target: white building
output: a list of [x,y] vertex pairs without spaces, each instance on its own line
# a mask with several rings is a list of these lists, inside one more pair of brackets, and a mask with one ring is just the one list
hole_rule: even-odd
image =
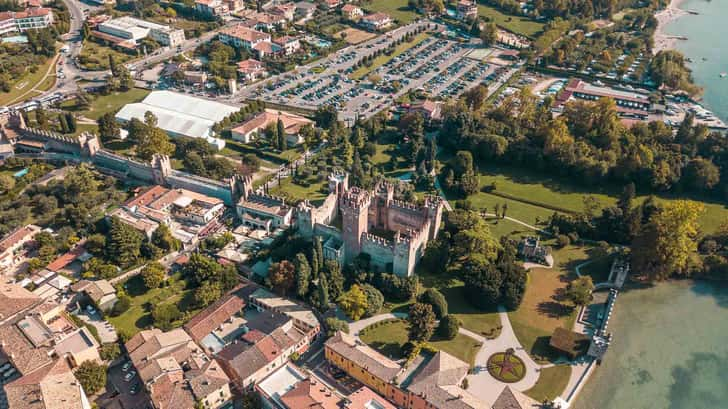
[[212,129],[213,125],[240,109],[236,107],[183,94],[169,91],[153,91],[142,102],[129,104],[123,107],[116,115],[116,120],[124,125],[134,117],[143,121],[145,112],[150,111],[157,117],[159,127],[164,130],[171,136],[184,136],[205,139],[219,149],[224,148],[225,142],[221,139],[215,138]]
[[271,37],[269,34],[248,28],[242,25],[237,25],[219,31],[219,40],[224,43],[238,48],[242,48],[250,50],[262,42],[271,42]]
[[174,47],[180,44],[185,40],[184,31],[180,29],[174,29],[169,26],[154,23],[138,19],[131,17],[125,16],[115,19],[109,20],[98,25],[98,31],[122,39],[131,40],[137,43],[148,36],[162,45]]
[[15,32],[23,32],[32,29],[40,29],[48,27],[52,24],[54,20],[52,10],[47,8],[29,8],[24,11],[18,12],[4,12],[0,13],[0,35]]

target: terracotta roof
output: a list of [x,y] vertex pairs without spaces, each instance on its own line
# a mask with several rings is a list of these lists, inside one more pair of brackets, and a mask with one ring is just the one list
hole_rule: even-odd
[[238,71],[245,72],[255,72],[263,70],[263,66],[262,62],[254,59],[248,59],[243,61],[242,61],[237,64],[238,67]]
[[194,340],[199,342],[216,328],[244,308],[246,304],[244,300],[234,293],[230,293],[203,310],[192,318],[184,327]]
[[485,403],[460,387],[460,383],[468,373],[469,368],[468,364],[444,352],[440,351],[435,354],[423,367],[418,369],[407,388],[411,392],[425,397],[426,401],[438,408],[460,409],[487,408]]
[[383,22],[387,20],[391,20],[391,18],[388,14],[380,12],[379,12],[371,14],[367,15],[366,15],[361,18],[365,21],[376,23],[374,22]]
[[254,47],[253,45],[253,49],[257,50],[257,51],[269,54],[274,53],[281,50],[276,48],[277,45],[269,41],[258,42]]
[[217,359],[225,361],[230,369],[235,373],[240,380],[244,381],[249,377],[269,363],[265,355],[256,347],[247,343],[238,341],[228,345],[221,350],[217,355]]
[[56,272],[74,261],[79,257],[86,253],[86,249],[82,245],[78,245],[66,253],[57,258],[45,267],[49,270]]
[[346,4],[341,8],[342,12],[349,13],[354,11],[358,9],[361,10],[359,7],[353,4]]
[[245,27],[241,25],[236,25],[222,30],[218,33],[227,35],[231,37],[238,38],[245,41],[251,42],[255,42],[270,39],[270,35],[262,32]]
[[340,399],[325,385],[319,381],[309,379],[305,379],[294,386],[294,388],[284,394],[280,399],[288,409],[339,409],[339,405]]
[[365,386],[363,386],[348,396],[347,397],[348,402],[345,403],[344,408],[347,409],[368,409],[374,407],[382,409],[396,409],[396,407],[385,399],[372,390]]
[[19,285],[13,284],[9,284],[2,282],[4,283],[0,283],[0,321],[17,314],[41,302],[41,298],[29,291]]
[[365,369],[373,375],[380,379],[388,382],[394,379],[400,371],[400,366],[396,363],[370,347],[357,341],[351,336],[340,331],[338,331],[334,336],[327,340],[325,346],[335,352],[345,357],[355,363],[360,367]]
[[52,362],[52,360],[49,356],[50,348],[43,346],[37,348],[25,337],[17,326],[13,324],[9,324],[0,327],[0,348],[2,352],[19,372],[24,375],[34,371]]
[[38,409],[77,409],[82,407],[81,387],[71,371],[71,369],[64,359],[59,359],[6,385],[5,389],[9,408]]
[[22,241],[29,240],[34,236],[41,231],[40,227],[31,224],[17,228],[5,236],[0,241],[0,253],[12,248],[20,242]]
[[501,393],[493,404],[491,409],[515,409],[540,408],[541,406],[538,402],[520,392],[512,390],[509,386],[505,386]]
[[279,119],[283,122],[284,127],[287,133],[297,133],[300,129],[302,127],[308,124],[313,124],[313,121],[299,115],[294,114],[282,111],[278,111],[270,109],[266,109],[265,111],[258,114],[243,124],[233,129],[232,131],[242,134],[247,134],[253,131],[258,131],[267,127],[268,125],[277,123]]
[[194,395],[199,399],[207,396],[211,393],[216,391],[222,388],[230,382],[229,378],[224,372],[217,361],[213,360],[209,360],[202,368],[188,371],[185,375],[186,378]]
[[149,386],[150,390],[150,397],[157,409],[172,409],[193,408],[195,404],[195,399],[189,386],[182,382],[180,374],[165,374],[156,380]]

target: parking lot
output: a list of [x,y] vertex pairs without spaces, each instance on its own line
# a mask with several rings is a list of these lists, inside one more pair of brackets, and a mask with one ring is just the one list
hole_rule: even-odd
[[333,365],[324,361],[318,366],[314,370],[315,375],[324,381],[325,383],[338,390],[338,392],[345,396],[351,395],[352,393],[361,388],[363,384]]
[[[458,96],[467,90],[480,84],[500,83],[506,80],[505,74],[511,74],[506,65],[486,63],[482,57],[474,58],[467,57],[475,50],[484,51],[479,40],[464,42],[441,35],[447,31],[443,26],[427,22],[418,22],[398,29],[358,45],[345,48],[318,62],[275,77],[240,92],[244,98],[258,99],[271,103],[314,110],[321,106],[332,105],[339,111],[341,120],[352,122],[357,117],[368,118],[392,105],[395,99],[413,89],[427,92],[433,98],[449,98]],[[396,41],[423,25],[428,28],[431,35],[388,61],[367,75],[375,74],[382,79],[376,85],[365,79],[355,80],[348,76],[357,69],[356,63],[379,50],[388,48]],[[486,55],[497,54],[497,50],[486,50]]]
[[107,406],[111,406],[111,401],[118,400],[124,408],[152,409],[149,403],[149,398],[134,369],[129,360],[125,359],[109,368],[107,379],[107,390],[100,400]]

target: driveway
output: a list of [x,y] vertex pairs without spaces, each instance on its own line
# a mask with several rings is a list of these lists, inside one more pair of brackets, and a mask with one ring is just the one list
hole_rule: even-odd
[[112,325],[107,321],[102,319],[99,313],[90,314],[85,311],[77,316],[85,322],[93,326],[97,329],[99,337],[102,343],[110,343],[115,342],[118,338],[116,331]]
[[[107,393],[100,397],[101,407],[111,406],[111,401],[118,400],[124,408],[128,408],[151,409],[150,400],[143,386],[140,382],[138,374],[128,382],[124,380],[124,376],[130,371],[134,370],[133,366],[127,371],[122,371],[123,362],[127,362],[126,358],[120,364],[110,367],[108,372],[107,381]],[[130,389],[133,385],[137,385],[137,394],[131,394]]]
[[377,322],[378,322],[390,319],[398,319],[407,317],[407,313],[385,313],[387,314],[382,314],[371,317],[354,322],[349,322],[349,334],[353,336],[358,337],[361,330]]

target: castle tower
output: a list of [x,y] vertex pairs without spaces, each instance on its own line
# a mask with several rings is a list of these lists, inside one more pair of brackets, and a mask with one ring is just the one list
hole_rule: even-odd
[[[401,235],[399,231],[397,231],[394,238],[394,251],[392,265],[393,273],[402,277],[410,277],[414,272],[415,266],[418,260],[416,244],[417,240],[406,235]],[[414,232],[410,232],[412,235]]]
[[374,206],[371,213],[371,218],[370,222],[372,226],[384,229],[389,229],[388,222],[388,210],[391,203],[394,199],[394,194],[395,186],[391,183],[384,181],[380,181],[376,185],[374,190],[376,197]]
[[171,161],[168,155],[163,155],[155,154],[152,158],[151,163],[153,180],[155,184],[162,185],[166,185],[167,179],[171,173]]
[[438,234],[441,223],[442,218],[443,202],[441,198],[438,196],[427,195],[425,198],[424,206],[425,210],[425,216],[429,219],[430,223],[429,235],[429,239],[432,240],[436,239]]
[[342,195],[340,208],[342,216],[342,239],[344,243],[345,255],[346,262],[351,262],[361,251],[361,241],[362,233],[368,232],[368,216],[371,199],[369,192],[354,187]]
[[313,237],[314,230],[313,209],[308,200],[304,200],[304,201],[298,204],[296,210],[296,226],[299,233],[302,237],[309,239]]
[[329,187],[329,192],[336,194],[337,197],[339,197],[349,189],[348,182],[349,173],[341,172],[334,172],[329,175],[328,181]]
[[251,176],[241,175],[234,175],[230,180],[230,188],[232,195],[233,200],[236,204],[241,198],[247,200],[252,193],[253,189],[253,181]]

